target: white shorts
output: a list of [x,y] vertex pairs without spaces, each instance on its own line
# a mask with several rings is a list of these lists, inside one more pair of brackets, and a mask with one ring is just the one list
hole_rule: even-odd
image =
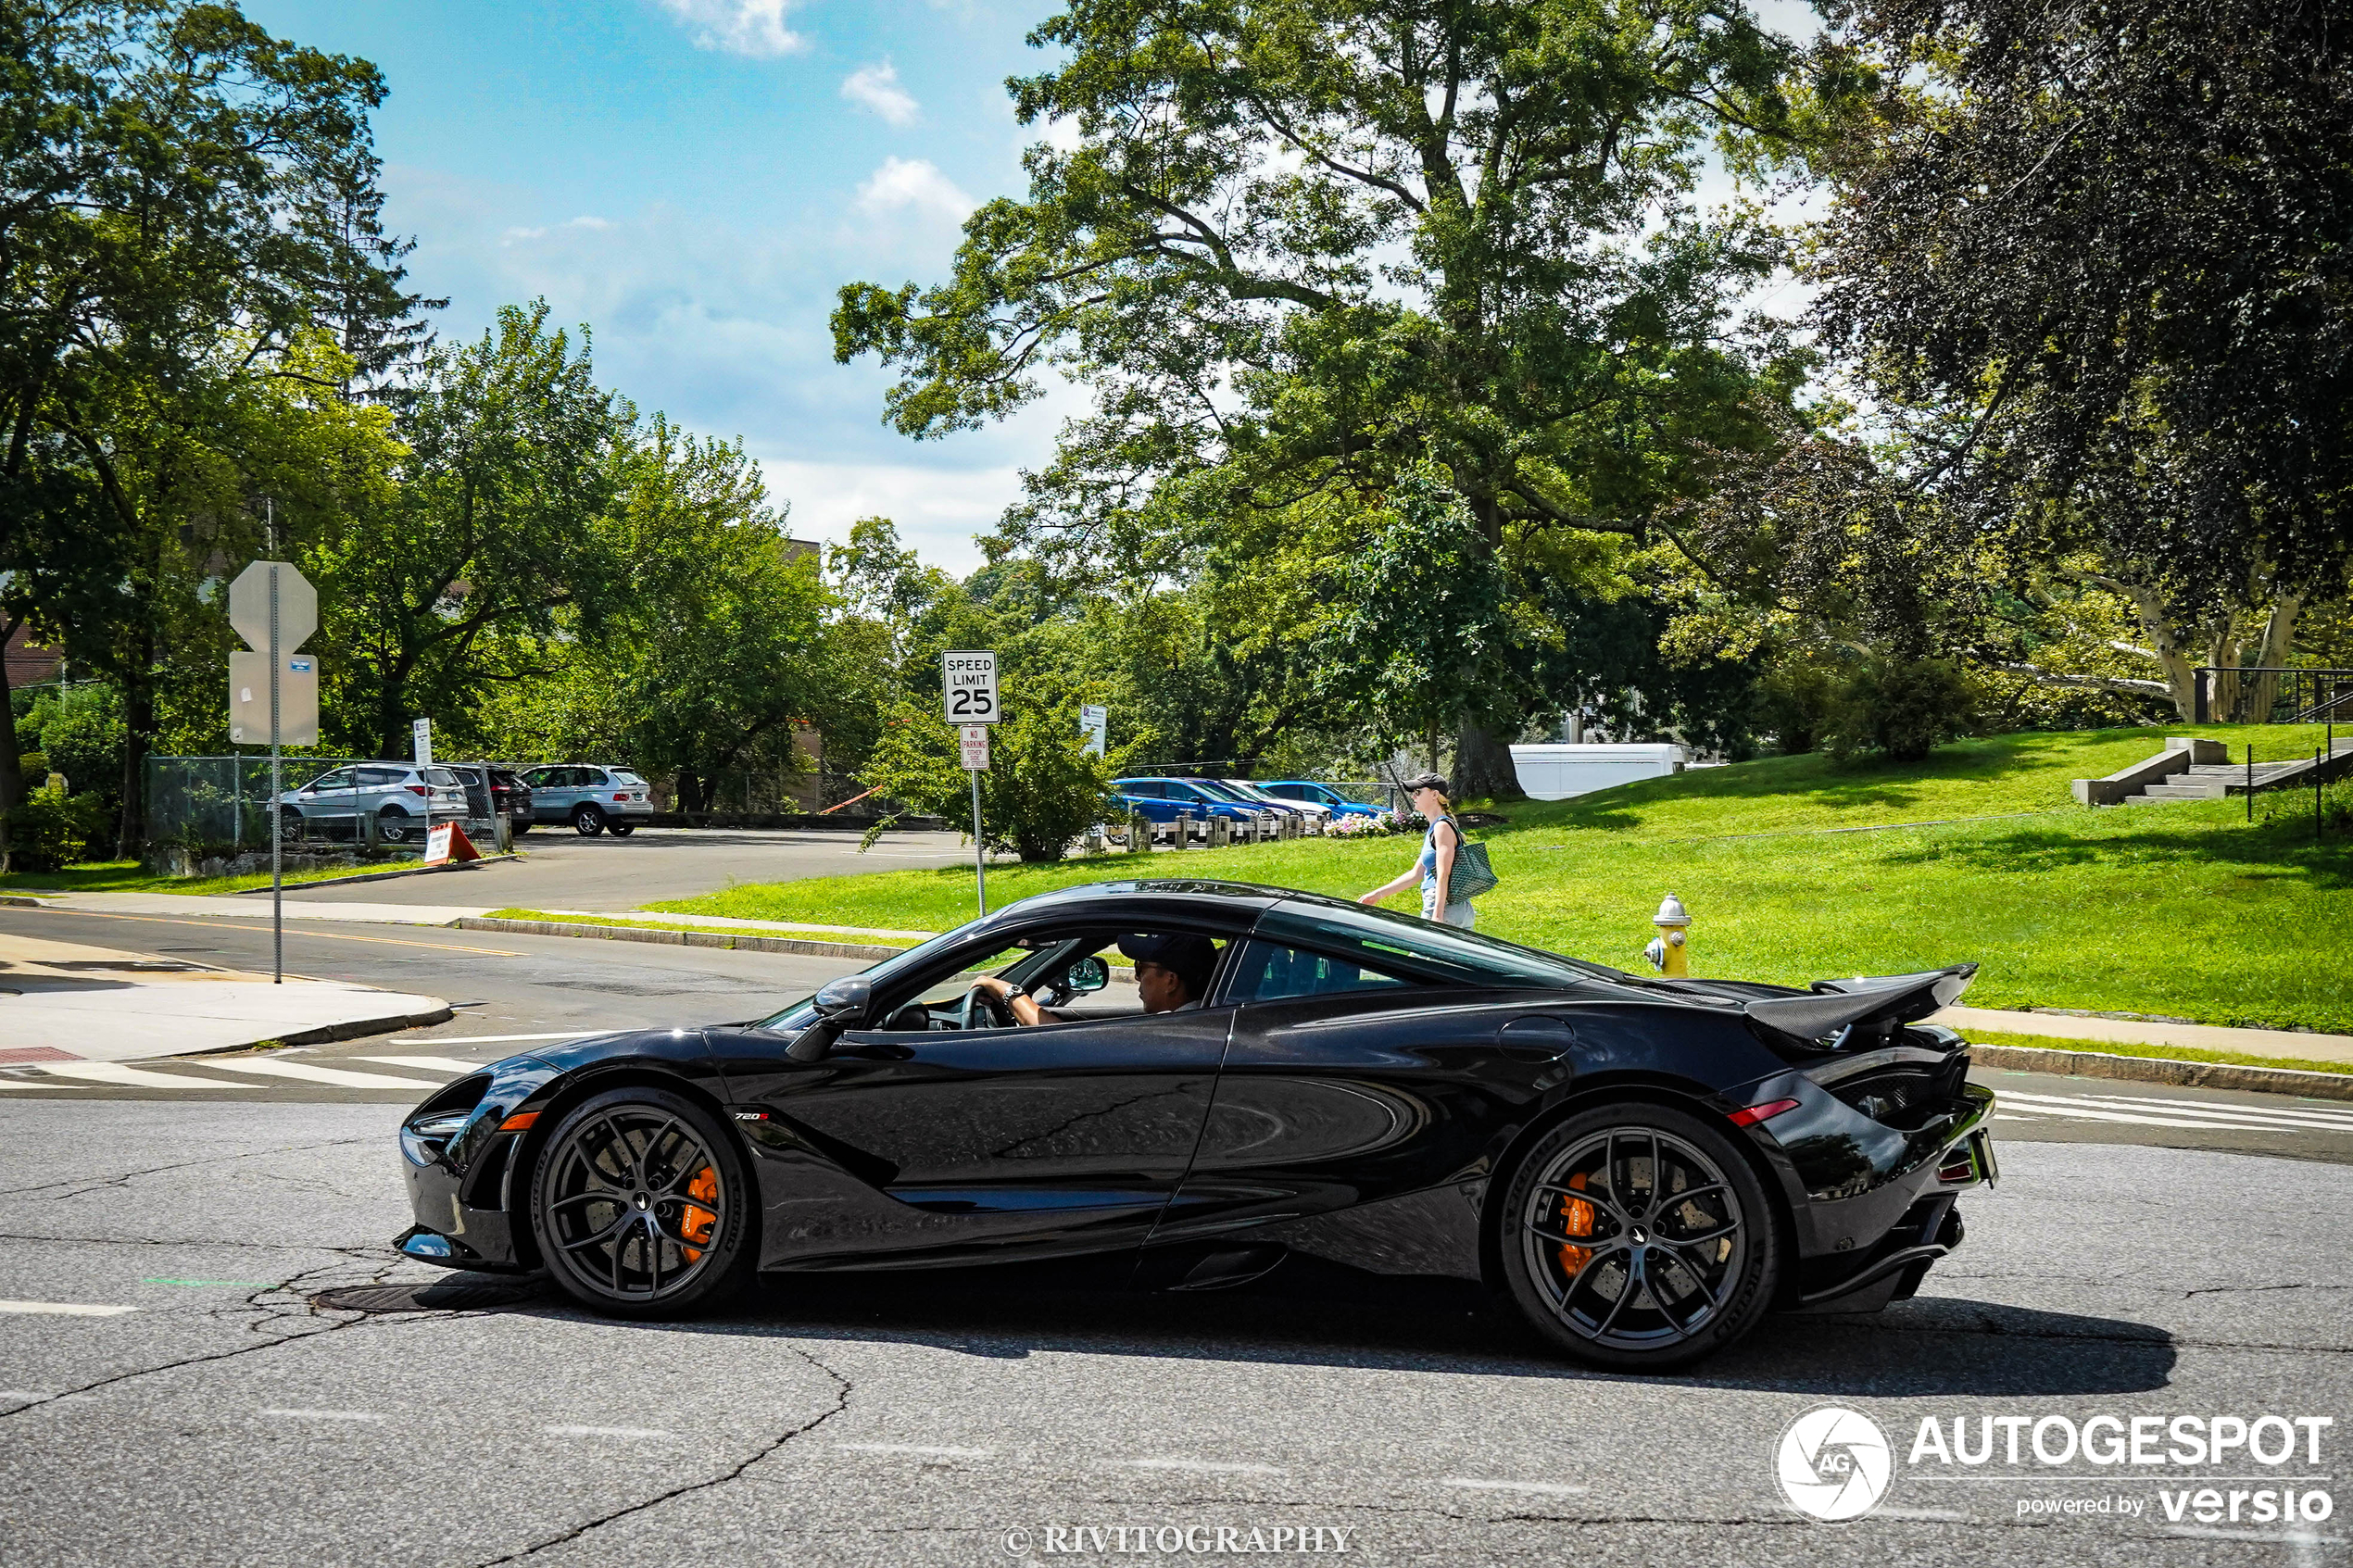
[[1455,927],[1469,929],[1475,927],[1476,918],[1474,907],[1469,900],[1450,903],[1445,909],[1441,922],[1435,909],[1435,892],[1431,890],[1423,893],[1422,918]]

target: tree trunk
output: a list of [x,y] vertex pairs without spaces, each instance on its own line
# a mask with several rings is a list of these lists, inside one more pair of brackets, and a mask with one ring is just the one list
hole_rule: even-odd
[[153,743],[156,725],[151,646],[146,657],[132,660],[131,677],[124,682],[125,737],[121,778],[121,809],[115,859],[129,859],[140,857],[146,844],[148,828],[144,796],[144,760]]
[[1451,784],[1452,798],[1458,802],[1480,797],[1500,802],[1525,798],[1507,744],[1489,730],[1466,721],[1460,729]]

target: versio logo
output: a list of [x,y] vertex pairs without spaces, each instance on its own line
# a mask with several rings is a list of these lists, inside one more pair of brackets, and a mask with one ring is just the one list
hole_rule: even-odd
[[1784,1430],[1776,1453],[1778,1478],[1786,1498],[1796,1510],[1820,1521],[1841,1521],[1858,1517],[1875,1507],[1885,1494],[1893,1467],[1889,1443],[1880,1426],[1862,1413],[1839,1406],[1820,1406],[1803,1413]]

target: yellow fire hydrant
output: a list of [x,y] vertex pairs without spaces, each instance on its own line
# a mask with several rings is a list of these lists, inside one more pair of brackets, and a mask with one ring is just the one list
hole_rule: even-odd
[[1653,918],[1658,935],[1643,949],[1646,960],[1667,978],[1683,978],[1688,976],[1686,933],[1691,922],[1689,914],[1678,897],[1669,891]]

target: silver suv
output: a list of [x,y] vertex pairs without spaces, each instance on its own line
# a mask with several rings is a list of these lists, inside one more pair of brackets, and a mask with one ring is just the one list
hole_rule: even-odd
[[363,762],[333,769],[278,797],[281,829],[285,837],[302,837],[306,823],[349,822],[355,834],[363,817],[373,817],[381,839],[397,844],[438,821],[467,817],[469,805],[460,779],[447,768],[391,762]]
[[522,778],[532,793],[531,820],[536,824],[569,822],[584,837],[609,831],[616,836],[626,836],[654,812],[649,785],[634,771],[610,766],[553,765],[522,770]]

